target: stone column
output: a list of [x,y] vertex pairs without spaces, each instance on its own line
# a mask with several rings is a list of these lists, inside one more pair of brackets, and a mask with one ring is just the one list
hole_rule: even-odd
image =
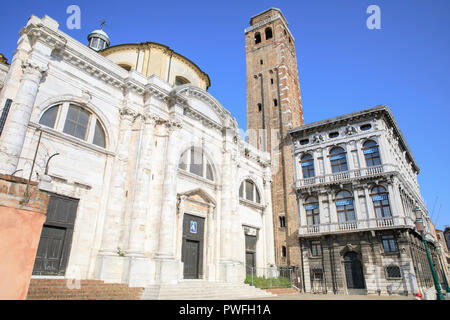
[[220,224],[221,228],[220,233],[220,243],[221,247],[220,252],[220,279],[226,281],[232,281],[233,277],[232,266],[232,246],[230,245],[232,242],[232,200],[231,196],[232,192],[231,179],[232,174],[231,165],[231,152],[229,147],[230,143],[228,135],[230,129],[225,129],[222,169],[222,184],[221,201]]
[[356,146],[358,158],[359,168],[361,169],[366,167],[366,163],[364,154],[362,148],[362,143],[363,139],[360,139],[356,141]]
[[177,135],[178,131],[181,127],[181,123],[177,121],[168,121],[163,125],[167,131],[167,141],[164,179],[162,204],[159,225],[159,236],[158,251],[155,257],[157,261],[157,281],[161,283],[177,283],[180,275],[181,267],[180,261],[176,260],[175,253],[176,208],[177,196],[177,181],[178,145],[178,139]]
[[214,237],[215,233],[214,222],[214,214],[215,204],[209,204],[207,216],[207,272],[207,279],[211,281],[215,279],[215,275],[214,244]]
[[154,130],[157,117],[151,114],[147,113],[142,116],[143,126],[139,153],[138,164],[135,177],[136,187],[133,200],[128,247],[126,256],[128,257],[128,277],[127,281],[130,286],[145,286],[151,283],[152,279],[152,272],[154,265],[150,258],[144,256],[145,233],[145,228],[150,199],[151,170]]
[[266,264],[270,266],[271,265],[275,265],[274,239],[274,230],[272,210],[271,197],[271,187],[272,181],[269,179],[263,179],[264,187],[264,195],[266,203],[266,206],[264,210],[264,221],[265,237],[266,259]]
[[154,130],[157,117],[151,114],[147,113],[143,115],[143,128],[142,139],[140,145],[140,150],[136,175],[136,190],[134,196],[133,207],[133,211],[131,215],[131,223],[129,243],[127,251],[127,255],[132,256],[144,256],[145,227],[150,197],[151,169],[153,146]]
[[18,91],[14,102],[9,113],[8,118],[0,139],[0,171],[6,174],[11,174],[16,170],[22,150],[28,125],[36,98],[40,81],[48,70],[47,66],[42,65],[29,60],[29,61],[22,64],[23,73]]
[[136,113],[126,106],[120,112],[121,121],[120,122],[119,140],[117,144],[116,155],[114,161],[105,221],[104,226],[101,247],[99,254],[99,260],[97,266],[97,277],[101,280],[112,282],[120,282],[122,278],[123,259],[118,253],[119,240],[122,232],[122,214],[124,209],[126,188],[128,157],[132,126]]
[[377,226],[376,221],[376,217],[375,210],[374,210],[372,198],[370,196],[368,186],[364,186],[364,192],[366,200],[367,209],[369,222],[369,227],[375,227]]

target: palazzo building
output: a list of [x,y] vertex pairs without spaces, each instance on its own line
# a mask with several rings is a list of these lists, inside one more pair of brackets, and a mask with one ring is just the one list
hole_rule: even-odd
[[[27,178],[38,181],[40,190],[50,193],[50,202],[37,253],[33,273],[35,277],[63,277],[81,279],[95,279],[138,286],[178,282],[184,279],[203,279],[211,281],[244,282],[246,265],[266,269],[274,265],[270,154],[243,142],[240,136],[236,120],[207,90],[211,80],[197,65],[182,55],[161,44],[151,42],[110,46],[110,39],[102,29],[89,34],[89,45],[84,45],[61,31],[58,22],[47,16],[41,18],[31,16],[20,35],[11,63],[0,61],[0,80],[2,84],[0,99],[2,117],[0,143],[0,173]],[[5,69],[7,73],[5,80],[1,74]]]
[[417,180],[419,168],[389,108],[385,106],[378,106],[373,108],[301,126],[288,132],[292,135],[295,182],[294,189],[297,194],[299,225],[299,238],[305,291],[317,293],[380,294],[413,294],[420,291],[424,292],[434,284],[422,236],[416,224],[416,218],[422,218],[424,227],[424,235],[431,252],[440,283],[444,283],[436,245],[427,215],[427,209],[422,198]]

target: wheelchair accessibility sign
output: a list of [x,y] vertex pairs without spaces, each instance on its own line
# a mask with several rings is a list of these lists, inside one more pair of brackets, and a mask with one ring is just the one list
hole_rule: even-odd
[[195,221],[190,221],[190,233],[195,233],[193,234],[197,233],[197,222]]

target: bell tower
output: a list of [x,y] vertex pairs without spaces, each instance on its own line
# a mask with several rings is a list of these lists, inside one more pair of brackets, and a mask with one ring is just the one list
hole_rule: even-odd
[[296,52],[294,38],[288,28],[288,24],[281,11],[275,8],[271,8],[250,18],[250,27],[245,29],[246,71],[247,99],[247,124],[248,142],[259,149],[270,153],[272,160],[272,203],[274,227],[275,250],[276,264],[281,265],[300,266],[300,251],[298,237],[298,220],[296,198],[295,193],[291,186],[294,182],[294,170],[291,144],[289,140],[288,130],[303,125],[303,120]]

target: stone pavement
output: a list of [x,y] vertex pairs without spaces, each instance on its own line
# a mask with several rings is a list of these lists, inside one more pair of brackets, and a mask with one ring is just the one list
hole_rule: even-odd
[[295,293],[283,294],[281,293],[274,297],[266,297],[262,298],[252,299],[250,300],[413,300],[413,296],[383,295],[380,296],[376,295],[350,295],[336,294],[338,295],[330,294],[307,294]]

